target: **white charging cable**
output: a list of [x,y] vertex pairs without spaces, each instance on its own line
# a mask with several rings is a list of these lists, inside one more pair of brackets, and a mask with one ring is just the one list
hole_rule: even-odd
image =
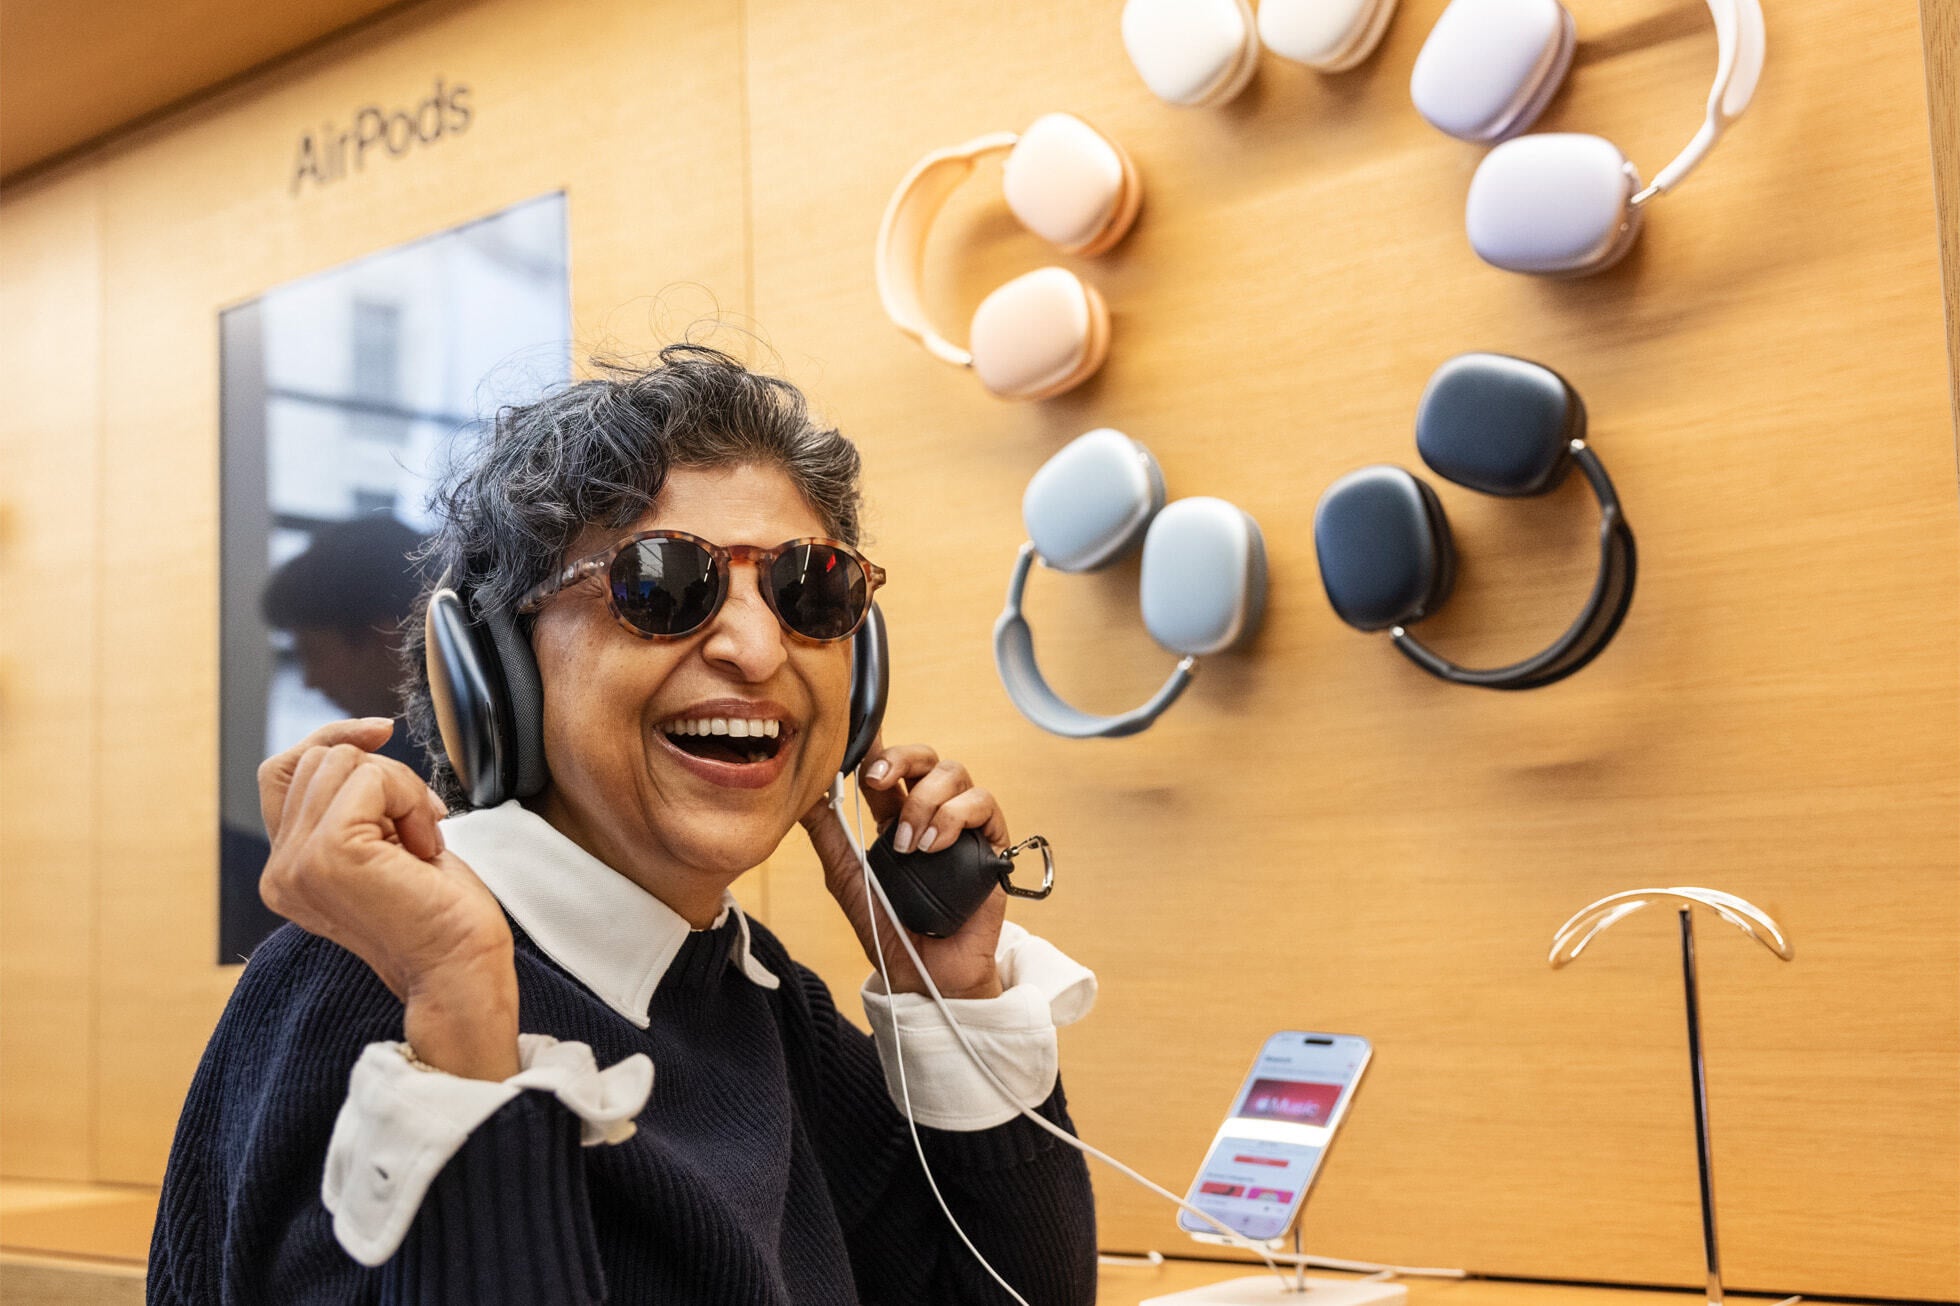
[[[893,993],[881,945],[877,916],[869,904],[875,899],[894,928],[894,933],[941,1015],[977,1069],[1019,1114],[1074,1148],[1101,1161],[1207,1223],[1235,1245],[1258,1255],[1285,1284],[1286,1275],[1268,1250],[1109,1155],[1067,1132],[1023,1103],[981,1055],[949,1007],[868,863],[863,846],[861,791],[854,790],[854,821],[846,821],[841,809],[842,777],[832,789],[832,804],[858,861],[867,895],[867,915],[872,928],[873,951],[887,994]],[[931,1191],[956,1233],[990,1276],[1021,1306],[1030,1306],[983,1257],[953,1215],[934,1180],[917,1131],[906,1079],[898,1019],[892,1020],[892,1033],[904,1114]]]
[[[831,806],[858,861],[867,895],[867,915],[871,926],[874,954],[887,994],[893,993],[885,963],[876,911],[869,908],[875,899],[894,928],[894,933],[927,990],[929,996],[974,1066],[1018,1113],[1069,1146],[1105,1164],[1209,1225],[1234,1245],[1259,1257],[1291,1291],[1293,1287],[1280,1263],[1399,1276],[1449,1278],[1467,1278],[1463,1269],[1397,1266],[1317,1256],[1277,1255],[1120,1161],[1047,1120],[1020,1099],[979,1052],[941,994],[871,868],[864,852],[861,791],[853,790],[854,820],[846,820],[842,809],[843,783],[841,775],[831,789]],[[1030,1306],[982,1256],[951,1212],[933,1177],[914,1120],[905,1073],[899,1022],[894,1018],[892,1028],[901,1096],[911,1137],[933,1195],[963,1243],[992,1278],[1021,1306]]]

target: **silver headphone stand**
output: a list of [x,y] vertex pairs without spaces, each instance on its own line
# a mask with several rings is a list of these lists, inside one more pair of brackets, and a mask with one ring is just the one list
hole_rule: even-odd
[[[1595,936],[1650,903],[1669,902],[1677,909],[1700,1188],[1700,1207],[1706,1270],[1705,1290],[1708,1306],[1723,1306],[1724,1296],[1720,1270],[1712,1172],[1712,1151],[1700,1017],[1700,1005],[1692,911],[1696,903],[1709,908],[1787,962],[1794,952],[1779,925],[1761,909],[1734,895],[1700,887],[1678,886],[1673,888],[1633,890],[1599,899],[1570,918],[1555,935],[1549,964],[1556,970],[1576,959]],[[1801,1298],[1789,1297],[1776,1306],[1790,1306]]]

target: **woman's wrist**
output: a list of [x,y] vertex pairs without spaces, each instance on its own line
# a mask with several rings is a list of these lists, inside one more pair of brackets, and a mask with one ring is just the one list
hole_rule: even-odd
[[416,1059],[429,1067],[460,1077],[500,1081],[515,1075],[521,1067],[518,1046],[518,1001],[514,967],[507,960],[501,968],[489,966],[425,977],[412,985],[405,1004],[404,1036]]
[[[1000,996],[1005,991],[997,967],[990,966],[984,976],[973,979],[956,987],[943,983],[934,975],[934,982],[943,998],[950,1000],[985,1000]],[[922,980],[907,984],[904,979],[894,976],[891,991],[895,993],[910,993],[925,995],[927,991]]]
[[997,969],[991,969],[981,982],[956,993],[942,990],[942,995],[950,999],[954,998],[984,1000],[1002,996],[1004,988]]

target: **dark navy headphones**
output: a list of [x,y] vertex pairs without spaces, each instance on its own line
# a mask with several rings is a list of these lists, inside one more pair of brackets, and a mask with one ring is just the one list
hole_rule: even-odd
[[[482,808],[539,794],[548,779],[542,737],[542,691],[537,664],[527,633],[510,614],[496,611],[475,612],[471,601],[451,586],[446,572],[428,602],[425,619],[425,659],[431,697],[445,753],[472,806]],[[840,773],[853,773],[867,753],[881,725],[889,689],[886,635],[882,615],[874,603],[853,638],[850,727]]]
[[1607,472],[1586,441],[1586,411],[1579,396],[1561,375],[1537,363],[1498,354],[1472,353],[1452,358],[1435,372],[1422,396],[1417,419],[1417,448],[1425,463],[1450,481],[1487,494],[1509,497],[1536,496],[1556,489],[1575,464],[1583,471],[1601,507],[1599,572],[1586,606],[1568,629],[1546,650],[1512,665],[1484,670],[1465,669],[1429,649],[1405,629],[1437,610],[1450,595],[1455,573],[1455,551],[1440,500],[1430,486],[1400,467],[1376,464],[1345,475],[1322,495],[1314,517],[1315,546],[1326,596],[1341,619],[1362,631],[1390,629],[1396,648],[1427,672],[1455,684],[1506,690],[1539,688],[1569,676],[1598,656],[1617,633],[1633,598],[1636,569],[1635,542]]

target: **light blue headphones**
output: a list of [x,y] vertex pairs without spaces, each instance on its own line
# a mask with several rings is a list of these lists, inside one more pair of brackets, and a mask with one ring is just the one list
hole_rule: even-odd
[[[1023,514],[1030,540],[1020,549],[993,640],[997,667],[1009,697],[1026,718],[1046,731],[1069,738],[1122,737],[1143,731],[1177,700],[1194,676],[1198,656],[1239,648],[1256,633],[1264,608],[1268,569],[1258,523],[1241,509],[1219,498],[1193,497],[1166,504],[1165,482],[1156,460],[1142,444],[1113,429],[1100,427],[1079,437],[1053,456],[1032,478],[1024,495]],[[1048,685],[1036,660],[1031,629],[1021,610],[1025,586],[1034,562],[1060,572],[1095,571],[1124,557],[1142,541],[1140,596],[1144,624],[1157,643],[1182,657],[1166,682],[1145,705],[1115,716],[1096,716],[1069,705]]]

